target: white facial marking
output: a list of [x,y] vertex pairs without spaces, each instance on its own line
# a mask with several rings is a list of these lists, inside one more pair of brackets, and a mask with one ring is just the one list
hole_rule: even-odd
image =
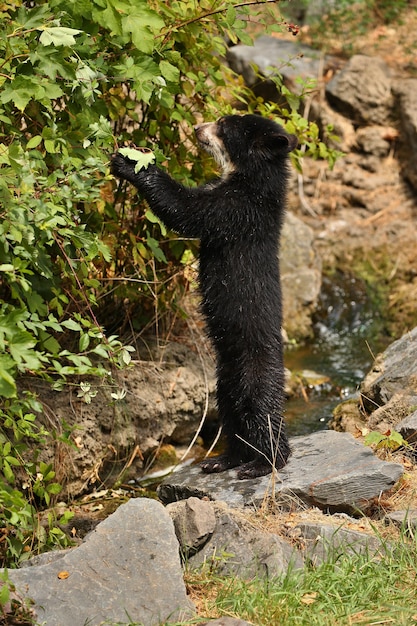
[[222,177],[225,178],[233,172],[235,168],[229,157],[229,156],[222,141],[217,134],[217,123],[204,123],[196,127],[195,130],[198,141],[204,150],[211,154],[222,170]]

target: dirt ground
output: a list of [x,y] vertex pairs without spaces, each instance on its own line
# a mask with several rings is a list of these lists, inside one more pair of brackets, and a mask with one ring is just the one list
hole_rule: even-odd
[[[389,154],[380,159],[360,153],[355,145],[337,161],[332,172],[324,162],[304,161],[302,183],[308,206],[301,206],[297,186],[294,181],[289,207],[313,228],[316,235],[316,246],[322,257],[325,271],[352,271],[379,288],[383,299],[384,315],[388,319],[387,330],[396,339],[417,324],[417,231],[416,227],[417,207],[417,191],[402,176],[403,169],[399,121],[386,129],[390,147]],[[364,34],[357,25],[346,23],[344,37],[334,36],[327,29],[328,24],[323,24],[325,36],[321,36],[320,28],[302,27],[298,36],[303,43],[314,45],[318,41],[325,41],[326,53],[337,56],[343,64],[353,53],[380,57],[385,61],[396,79],[417,77],[415,34],[417,30],[417,2],[412,1],[402,17],[388,24],[382,22],[382,14],[375,9],[375,25]],[[329,81],[331,74],[323,80]]]

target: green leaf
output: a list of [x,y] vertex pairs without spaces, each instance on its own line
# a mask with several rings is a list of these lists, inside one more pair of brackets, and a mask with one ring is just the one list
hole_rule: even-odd
[[385,435],[381,433],[376,431],[372,431],[365,436],[364,440],[364,444],[368,446],[371,445],[378,445],[381,441],[385,439],[386,437]]
[[79,345],[79,350],[80,352],[84,352],[88,347],[90,342],[90,338],[88,334],[86,333],[85,333],[80,336]]
[[129,365],[131,361],[131,356],[128,350],[127,349],[123,349],[125,350],[122,350],[122,355],[121,353],[122,360],[125,365]]
[[54,141],[49,139],[45,139],[44,142],[45,148],[48,153],[52,154],[56,153],[55,143]]
[[52,483],[48,485],[47,485],[46,489],[48,493],[53,494],[58,494],[61,492],[62,488],[60,484],[58,483]]
[[154,163],[155,160],[155,156],[153,152],[147,149],[146,148],[146,152],[141,151],[136,149],[128,148],[123,148],[118,151],[124,156],[131,160],[136,162],[135,169],[136,173],[143,169],[147,169],[150,164]]
[[147,232],[147,244],[148,246],[151,250],[156,259],[162,262],[167,263],[167,260],[163,251],[160,247],[158,241],[153,238]]
[[82,326],[79,323],[72,319],[64,320],[64,321],[60,323],[66,328],[73,331],[78,331],[78,332],[82,330]]
[[122,31],[131,34],[132,42],[137,49],[148,54],[152,54],[154,47],[154,36],[166,25],[161,17],[154,11],[143,6],[144,7],[134,7],[130,13],[121,19]]
[[236,19],[236,11],[233,5],[231,4],[230,4],[227,9],[226,14],[226,20],[229,27],[233,26]]
[[64,27],[45,27],[39,38],[40,43],[44,46],[53,45],[57,47],[62,46],[72,46],[76,44],[75,36],[81,33],[82,31],[75,29]]
[[9,602],[10,596],[10,585],[8,579],[4,580],[3,578],[2,580],[3,584],[1,585],[0,586],[0,607],[5,607],[5,605]]
[[154,214],[150,209],[146,209],[145,216],[148,221],[155,224],[158,224],[160,228],[161,232],[161,234],[165,237],[167,233],[167,230],[164,224],[160,221],[158,217],[154,215]]
[[36,135],[30,139],[26,145],[26,148],[29,149],[33,149],[37,147],[42,142],[42,138],[40,135]]
[[98,355],[105,359],[107,359],[109,355],[105,348],[101,345],[97,345],[92,351],[93,353]]
[[0,396],[11,398],[16,396],[16,383],[14,378],[12,374],[14,368],[14,364],[11,358],[5,354],[0,357]]
[[408,442],[403,438],[403,437],[399,432],[392,430],[389,439],[395,444],[398,444],[398,446],[401,446]]
[[162,60],[159,65],[161,72],[162,76],[169,82],[173,82],[178,83],[180,77],[180,73],[179,69],[167,61],[166,60]]
[[9,464],[6,459],[3,459],[3,472],[6,479],[8,482],[13,483],[15,478],[12,470]]

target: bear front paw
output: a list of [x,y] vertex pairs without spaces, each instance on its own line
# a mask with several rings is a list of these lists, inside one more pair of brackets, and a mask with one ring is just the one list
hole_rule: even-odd
[[111,158],[110,169],[112,174],[117,177],[126,180],[130,180],[135,174],[135,163],[127,158],[123,156],[119,153],[117,153]]

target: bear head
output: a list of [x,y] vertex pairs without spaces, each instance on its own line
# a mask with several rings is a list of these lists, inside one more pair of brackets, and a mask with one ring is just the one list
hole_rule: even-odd
[[243,116],[233,115],[225,116],[212,123],[205,123],[195,126],[196,137],[200,146],[212,155],[221,168],[224,177],[236,171],[241,171],[248,167],[261,166],[267,162],[280,161],[297,147],[298,142],[296,137],[288,133],[278,124],[269,119],[256,115],[251,114]]

